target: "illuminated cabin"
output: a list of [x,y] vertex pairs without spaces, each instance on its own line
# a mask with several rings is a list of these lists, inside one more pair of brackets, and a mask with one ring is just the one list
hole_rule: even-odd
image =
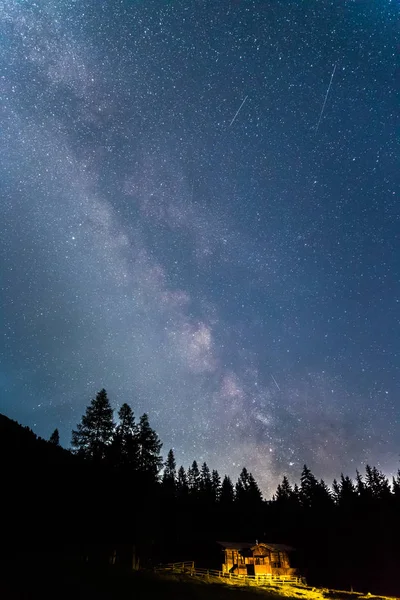
[[222,568],[222,573],[230,573],[238,575],[247,575],[298,576],[298,570],[291,567],[290,556],[294,549],[284,544],[238,542],[217,542],[222,547],[224,554],[224,561]]

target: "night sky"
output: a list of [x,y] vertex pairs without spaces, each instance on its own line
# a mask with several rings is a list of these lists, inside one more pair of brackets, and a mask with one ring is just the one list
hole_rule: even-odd
[[284,474],[297,480],[304,463],[329,483],[342,472],[352,475],[368,462],[391,474],[400,466],[399,378],[400,350],[400,233],[398,120],[400,4],[391,0],[0,0],[1,134],[0,138],[1,316],[0,411],[47,438],[58,426],[62,445],[69,447],[71,434],[94,394],[104,386],[114,407],[130,402],[137,416],[145,412],[164,443],[164,455],[173,446],[178,464],[187,467],[194,458],[236,479],[243,465],[250,468],[268,498]]

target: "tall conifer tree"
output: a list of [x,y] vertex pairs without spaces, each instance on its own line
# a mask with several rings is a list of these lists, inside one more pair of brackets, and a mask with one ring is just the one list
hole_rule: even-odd
[[135,470],[138,468],[139,456],[139,428],[135,421],[134,413],[131,407],[125,402],[120,408],[118,414],[119,422],[116,428],[113,443],[113,461],[120,466],[128,466]]
[[157,480],[159,472],[163,463],[162,457],[160,455],[162,444],[156,432],[150,427],[148,416],[145,412],[140,418],[138,434],[138,441],[139,445],[138,456],[138,463],[139,471],[151,477],[155,481]]
[[164,470],[162,478],[162,483],[165,490],[169,496],[174,496],[176,489],[176,463],[174,455],[173,449],[170,449],[168,453],[167,459],[164,465]]
[[75,449],[76,453],[86,458],[98,460],[105,458],[108,449],[112,440],[114,431],[113,412],[108,399],[106,390],[102,389],[91,402],[76,429],[72,433],[72,445]]
[[59,432],[58,428],[56,428],[51,435],[48,441],[56,446],[60,446],[60,441]]

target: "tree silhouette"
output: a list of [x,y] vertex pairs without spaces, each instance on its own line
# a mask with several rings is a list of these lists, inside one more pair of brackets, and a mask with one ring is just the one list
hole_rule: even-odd
[[333,506],[333,499],[329,489],[323,480],[318,481],[307,466],[305,464],[301,475],[300,496],[301,502],[304,508],[309,509],[314,509],[317,511],[323,511],[329,507]]
[[59,432],[58,428],[56,428],[51,435],[48,441],[56,446],[60,446],[60,439]]
[[185,470],[183,466],[181,466],[178,471],[176,485],[177,497],[182,500],[186,500],[189,494],[189,489],[187,476]]
[[391,493],[390,488],[389,482],[386,476],[376,467],[371,467],[370,465],[366,465],[366,471],[365,484],[370,496],[374,500],[384,500],[389,498]]
[[354,505],[357,497],[356,488],[352,480],[349,476],[344,476],[342,472],[339,483],[335,479],[332,486],[333,490],[333,497],[337,505],[343,508],[352,508]]
[[400,470],[398,470],[396,476],[393,476],[392,481],[392,488],[394,497],[398,502],[400,499]]
[[256,505],[261,503],[262,499],[262,495],[260,490],[252,474],[244,467],[241,472],[235,487],[235,498],[236,502],[252,506],[256,506]]
[[173,450],[170,449],[167,456],[167,459],[164,465],[164,470],[162,478],[162,483],[167,495],[172,497],[175,495],[176,487],[176,463]]
[[135,470],[138,468],[139,458],[139,428],[135,421],[134,413],[131,407],[125,402],[120,408],[118,414],[119,422],[116,428],[112,445],[112,462],[117,465],[126,467],[128,466]]
[[359,472],[360,471],[356,470],[356,482],[355,486],[356,490],[356,493],[359,499],[363,502],[367,499],[368,494],[366,486],[362,476]]
[[216,502],[219,500],[221,492],[221,479],[217,470],[213,470],[212,472],[211,481],[212,493],[214,502]]
[[200,479],[200,490],[202,498],[204,502],[213,502],[213,492],[211,474],[210,470],[206,462],[204,462],[201,468]]
[[150,427],[148,416],[145,412],[140,418],[138,433],[138,468],[140,472],[149,476],[151,480],[155,482],[158,478],[158,474],[162,466],[163,462],[160,452],[162,447],[162,444],[156,432]]
[[225,475],[222,482],[221,486],[221,490],[219,500],[220,504],[225,506],[229,506],[233,504],[235,496],[234,491],[233,483],[229,476]]
[[114,431],[113,410],[110,405],[107,395],[106,390],[102,389],[91,402],[76,429],[72,433],[72,446],[76,449],[76,453],[86,458],[91,459],[100,460],[105,458],[107,450],[112,440]]
[[313,504],[317,495],[318,481],[312,473],[310,469],[305,465],[304,465],[301,476],[300,495],[303,507],[307,508],[311,508]]
[[297,484],[292,487],[286,475],[283,478],[282,483],[278,485],[276,492],[273,499],[275,502],[276,506],[288,523],[297,518],[296,516],[301,508],[300,493]]
[[188,470],[188,482],[190,493],[192,497],[197,497],[200,490],[200,474],[197,461],[195,459],[191,466]]

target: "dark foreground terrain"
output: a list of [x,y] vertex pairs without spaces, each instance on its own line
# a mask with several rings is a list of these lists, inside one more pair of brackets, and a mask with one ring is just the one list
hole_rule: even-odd
[[218,580],[207,581],[180,574],[155,574],[150,571],[135,571],[117,566],[92,564],[65,560],[60,562],[52,560],[51,555],[38,553],[21,562],[22,556],[5,559],[2,563],[0,583],[0,600],[28,600],[32,599],[73,600],[77,599],[88,600],[117,600],[121,599],[138,600],[152,599],[167,600],[260,600],[264,598],[268,600],[363,600],[380,600],[375,596],[330,591],[321,589],[285,586],[281,588],[257,588],[238,585],[230,585]]
[[[46,563],[39,564],[35,561],[24,566],[9,562],[3,565],[5,569],[1,578],[0,595],[1,600],[27,600],[34,599],[71,600],[80,599],[89,600],[93,599],[100,600],[106,599],[113,600],[125,599],[134,600],[150,599],[169,600],[203,599],[216,600],[260,600],[260,590],[230,586],[215,582],[204,582],[181,575],[156,575],[150,572],[135,572],[122,569],[114,566],[98,567],[83,564],[79,565],[75,564],[52,565],[50,569]],[[274,600],[282,597],[272,593],[267,594],[264,592],[262,596]]]
[[[176,582],[143,581],[143,575],[132,575],[132,564],[149,567],[167,562],[194,561],[198,568],[220,569],[223,558],[218,540],[235,541],[261,541],[283,543],[295,548],[290,563],[314,586],[400,596],[398,569],[400,562],[400,470],[390,485],[387,477],[376,468],[367,466],[364,477],[358,473],[356,481],[342,475],[331,491],[304,466],[299,485],[291,486],[286,477],[279,486],[273,500],[264,501],[253,477],[244,468],[235,486],[229,478],[222,479],[204,463],[200,470],[195,460],[187,472],[183,467],[176,472],[173,456],[169,453],[169,476],[160,478],[157,434],[147,425],[147,432],[154,451],[149,452],[153,467],[137,467],[137,449],[130,455],[125,449],[135,442],[135,435],[130,434],[121,447],[119,437],[104,450],[105,456],[87,456],[64,449],[54,442],[44,440],[28,429],[0,414],[0,483],[3,494],[3,525],[0,538],[0,598],[87,598],[150,597],[161,593],[163,597],[197,597],[203,593],[198,586],[191,590],[192,581],[176,588]],[[219,586],[217,594],[237,594],[234,590],[223,591]],[[116,563],[109,573],[111,555]],[[207,597],[214,592],[209,587]]]

